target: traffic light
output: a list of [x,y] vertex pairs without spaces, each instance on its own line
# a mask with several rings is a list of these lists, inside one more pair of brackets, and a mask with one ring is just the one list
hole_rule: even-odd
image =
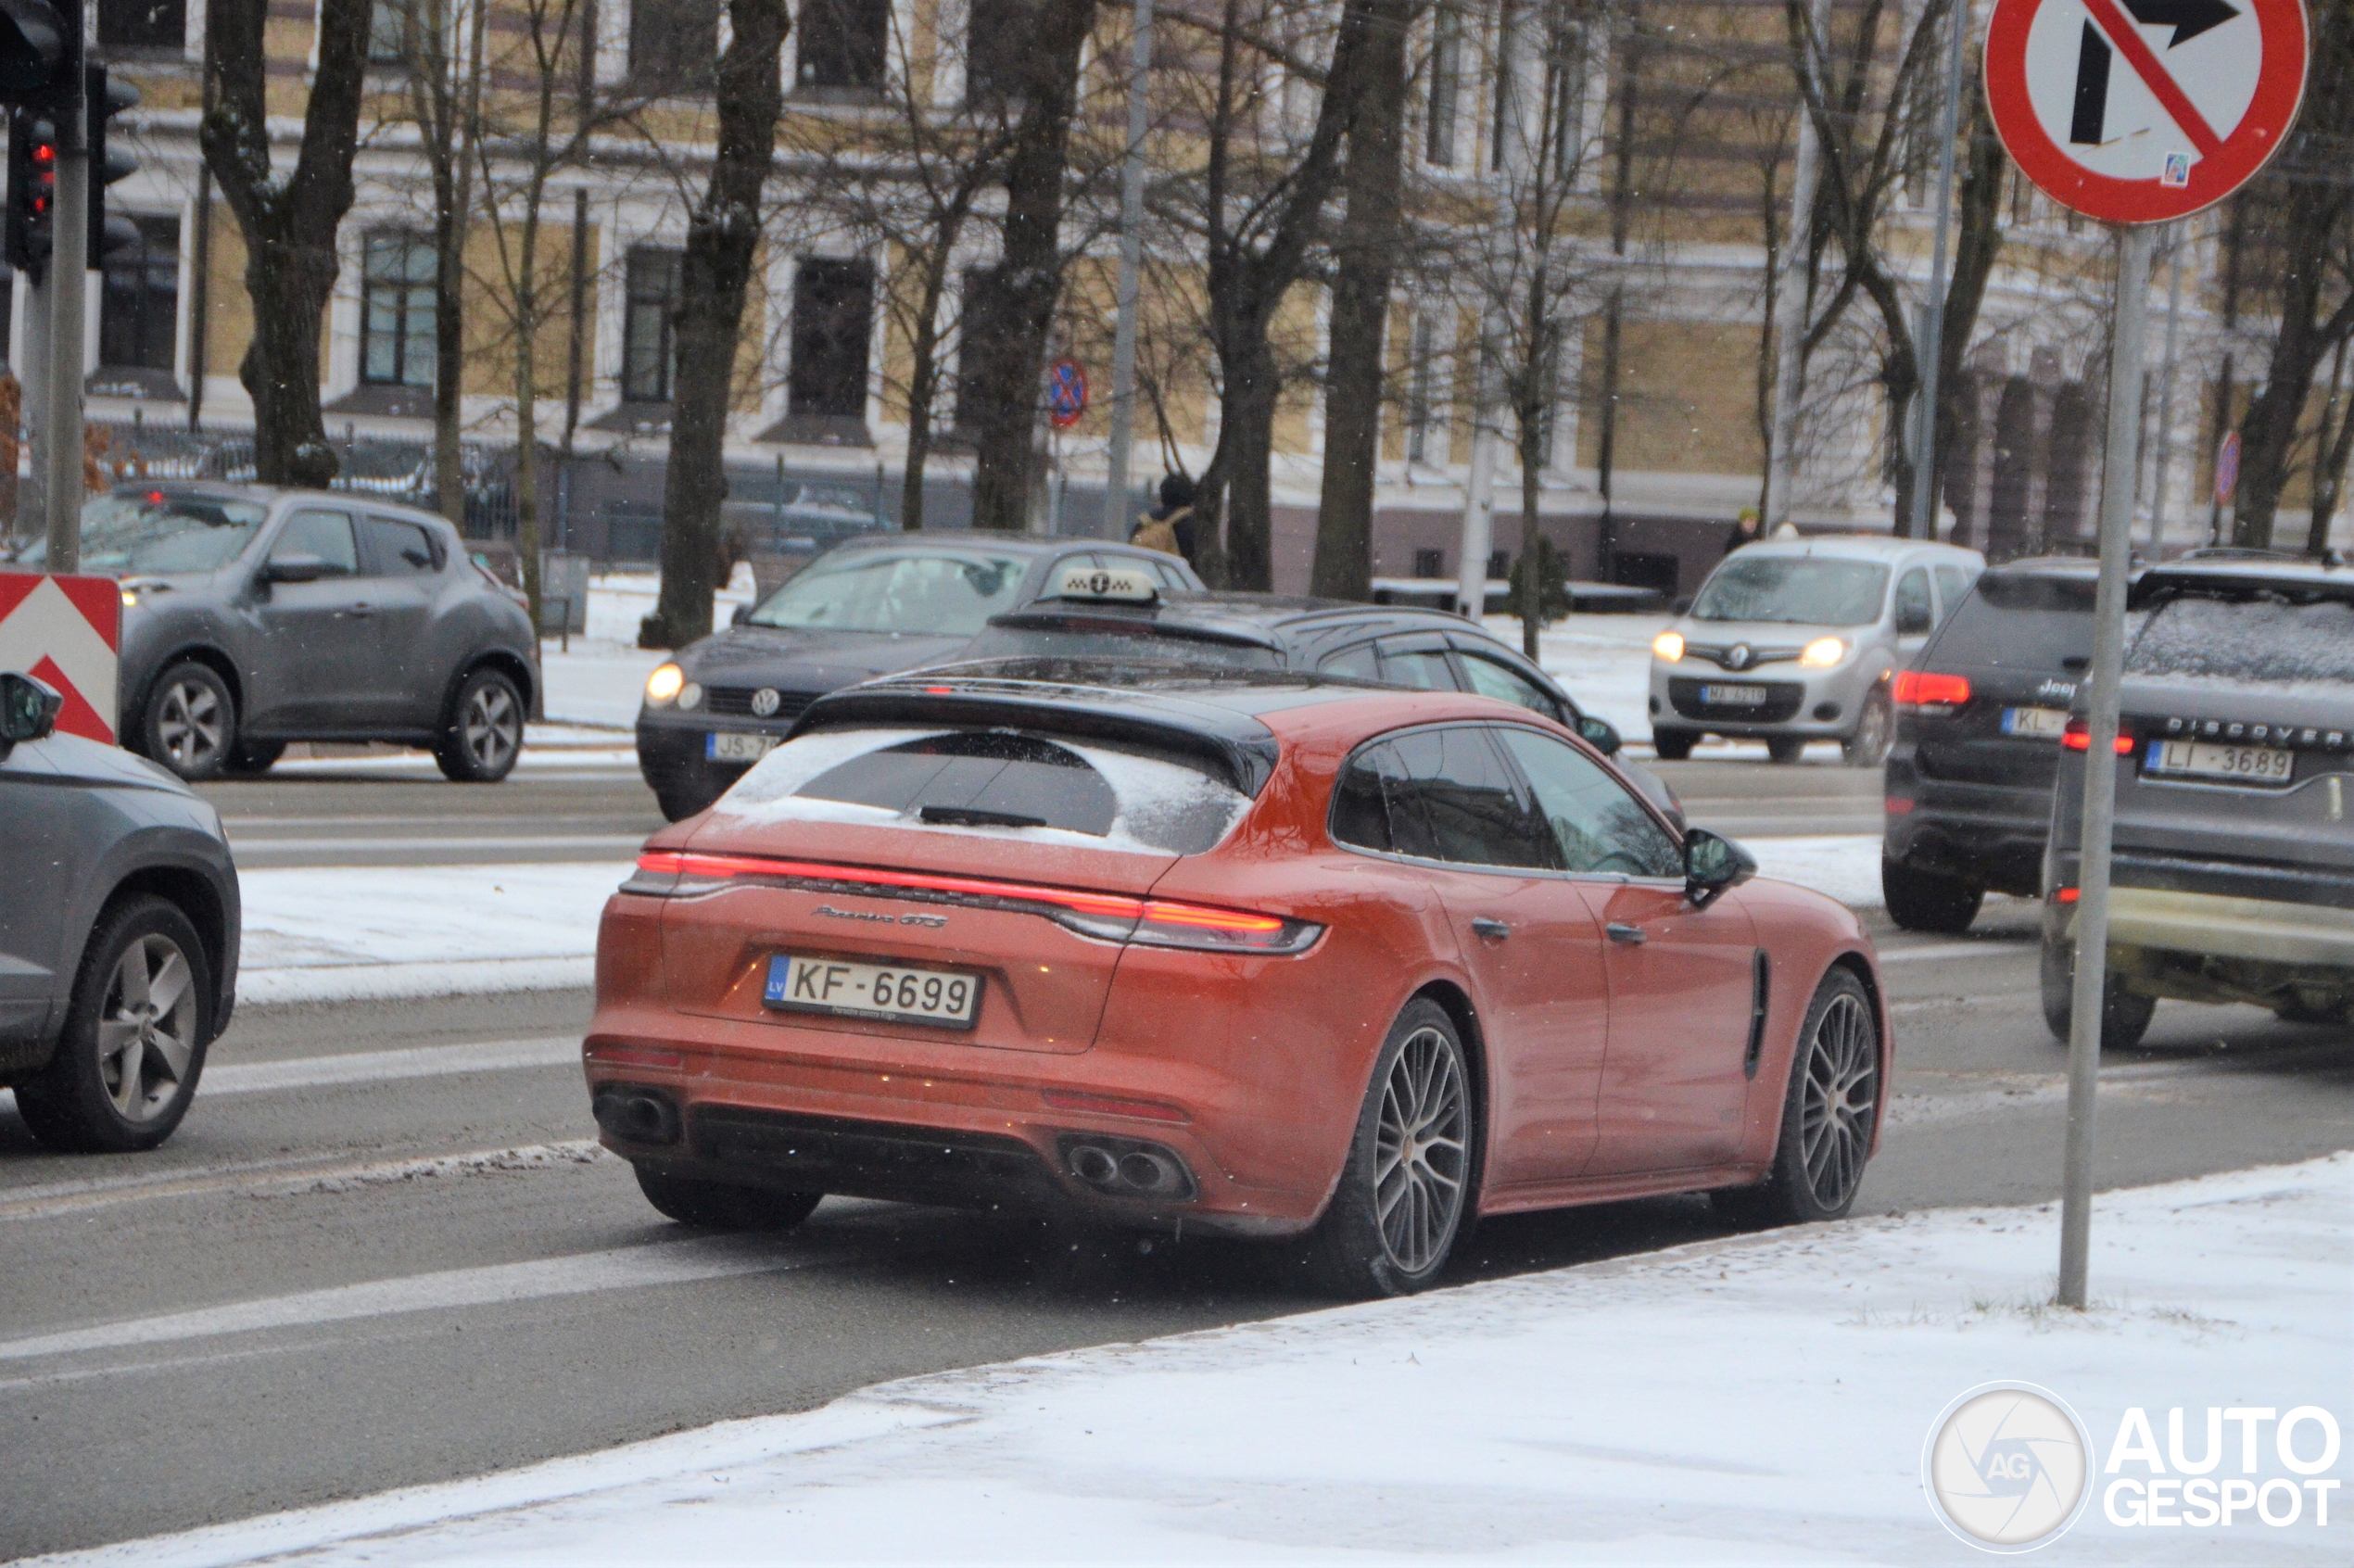
[[9,112],[6,202],[5,259],[8,265],[38,282],[44,279],[54,245],[54,216],[57,189],[57,149],[53,124],[32,109],[19,107]]
[[82,60],[82,19],[80,0],[0,0],[0,102],[22,105],[48,104],[67,98],[80,77]]
[[140,103],[139,91],[129,82],[112,81],[106,67],[93,65],[85,69],[85,98],[89,154],[88,266],[96,269],[114,257],[137,250],[142,242],[136,227],[127,219],[108,214],[106,188],[137,171],[138,162],[127,148],[108,144],[108,120]]

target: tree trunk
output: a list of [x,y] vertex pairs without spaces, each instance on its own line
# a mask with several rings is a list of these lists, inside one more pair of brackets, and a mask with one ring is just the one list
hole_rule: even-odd
[[1223,546],[1223,579],[1225,587],[1248,591],[1272,590],[1272,427],[1280,389],[1280,374],[1261,320],[1234,347],[1226,363],[1227,380],[1221,402],[1221,454],[1227,523]]
[[1530,419],[1525,407],[1516,427],[1517,456],[1521,471],[1520,476],[1523,552],[1528,563],[1521,608],[1524,654],[1533,662],[1538,659],[1542,621],[1543,535],[1540,510],[1542,424]]
[[1988,283],[2005,240],[2000,221],[2002,184],[2009,162],[1992,129],[1978,76],[1973,72],[1965,101],[1968,107],[1967,155],[1957,177],[1955,196],[1956,236],[1954,266],[1941,316],[1938,404],[1929,511],[1931,534],[1940,509],[1947,468],[1975,393],[1963,373]]
[[969,208],[964,190],[957,200],[943,214],[926,259],[917,317],[913,324],[911,351],[913,360],[908,389],[908,435],[902,486],[901,525],[904,531],[918,532],[924,526],[926,471],[933,442],[934,411],[940,386],[939,310],[946,291],[948,272]]
[[351,172],[361,99],[371,0],[319,0],[317,65],[310,82],[300,148],[293,172],[282,183],[273,178],[265,98],[267,0],[213,0],[206,31],[206,70],[214,89],[198,134],[205,158],[239,224],[247,252],[247,285],[253,305],[254,335],[239,373],[254,404],[257,477],[261,483],[323,486],[333,480],[340,465],[326,439],[320,404],[320,346],[323,312],[338,274],[335,237],[354,197]]
[[1362,601],[1371,599],[1371,537],[1377,487],[1380,428],[1384,399],[1386,324],[1402,234],[1402,123],[1408,94],[1407,36],[1413,8],[1411,0],[1371,0],[1373,22],[1360,60],[1348,133],[1347,209],[1335,241],[1335,266],[1328,333],[1325,442],[1311,592],[1328,598]]
[[429,96],[431,123],[425,127],[426,154],[435,193],[437,374],[434,394],[436,500],[442,514],[463,528],[466,496],[461,435],[464,344],[463,307],[464,246],[472,214],[472,160],[479,126],[487,6],[473,6],[462,76],[452,84],[443,43],[448,0],[437,0],[431,12],[425,66],[436,74]]
[[2354,407],[2348,406],[2345,397],[2345,375],[2348,343],[2341,339],[2335,352],[2329,395],[2315,439],[2316,453],[2306,553],[2318,559],[2327,552],[2332,524],[2343,494],[2349,456],[2354,454]]
[[975,380],[987,390],[975,427],[974,526],[1018,531],[1027,527],[1036,464],[1034,435],[1044,355],[1062,284],[1060,230],[1071,121],[1077,98],[1082,54],[1095,10],[1094,0],[1039,0],[1029,15],[1032,27],[1016,87],[1023,102],[1006,165],[1000,259],[988,274],[978,333],[968,333],[964,352],[974,357]]
[[724,440],[741,313],[761,221],[758,199],[773,161],[778,120],[781,111],[780,51],[789,25],[785,0],[728,0],[732,36],[716,70],[717,147],[706,193],[690,217],[677,322],[672,433],[665,481],[661,591],[656,611],[640,628],[641,646],[677,648],[710,633],[719,549],[721,506],[725,497]]

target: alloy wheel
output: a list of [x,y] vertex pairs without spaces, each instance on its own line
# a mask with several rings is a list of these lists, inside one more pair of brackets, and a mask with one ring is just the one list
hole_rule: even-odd
[[217,692],[200,681],[184,680],[172,683],[165,691],[156,724],[157,738],[176,771],[185,772],[205,767],[222,752],[226,716]]
[[1838,994],[1819,1018],[1808,1046],[1802,1106],[1802,1151],[1806,1180],[1817,1203],[1829,1211],[1846,1205],[1860,1179],[1871,1141],[1878,1094],[1878,1046],[1872,1019],[1864,1002],[1853,994]]
[[1463,1199],[1468,1118],[1463,1081],[1455,1047],[1438,1030],[1426,1028],[1409,1037],[1395,1058],[1384,1090],[1376,1132],[1375,1163],[1375,1206],[1381,1235],[1392,1262],[1410,1274],[1430,1269],[1450,1242]]
[[501,684],[490,681],[474,689],[460,716],[460,736],[469,759],[479,771],[492,775],[502,770],[520,746],[520,716],[513,693]]
[[96,1030],[101,1084],[118,1114],[132,1123],[150,1121],[163,1114],[174,1099],[190,1067],[197,1025],[197,1003],[192,968],[179,946],[169,937],[151,933],[133,942],[114,967]]

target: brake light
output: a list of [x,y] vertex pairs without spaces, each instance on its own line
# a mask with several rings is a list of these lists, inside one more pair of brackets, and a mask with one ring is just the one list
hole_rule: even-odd
[[1884,799],[1884,813],[1890,816],[1902,816],[1908,815],[1915,809],[1916,802],[1911,798],[1889,796]]
[[639,854],[635,873],[621,891],[650,896],[693,896],[708,893],[739,880],[1036,913],[1094,939],[1202,950],[1288,955],[1306,951],[1323,932],[1320,924],[1172,901],[968,878],[690,852],[652,851]]
[[[2090,752],[2091,739],[2088,720],[2082,718],[2070,718],[2061,737],[2064,747],[2080,752]],[[2134,752],[2136,742],[2131,735],[2121,732],[2114,738],[2113,750],[2118,755],[2130,755]]]
[[1904,671],[1895,676],[1892,688],[1893,701],[1900,705],[1947,708],[1967,703],[1970,700],[1971,690],[1968,680],[1964,677],[1940,673]]
[[2073,887],[2063,887],[2057,890],[2055,895],[2056,902],[2062,904],[2068,904],[2077,903],[2080,897],[2080,889]]

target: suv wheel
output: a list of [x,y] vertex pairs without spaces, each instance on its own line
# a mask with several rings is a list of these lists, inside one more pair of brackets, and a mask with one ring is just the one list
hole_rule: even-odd
[[1843,761],[1854,767],[1878,767],[1883,763],[1892,737],[1893,714],[1892,700],[1885,689],[1876,689],[1867,695],[1854,732],[1841,742]]
[[191,660],[169,668],[152,688],[142,719],[140,738],[146,754],[185,780],[199,781],[220,777],[236,749],[237,717],[234,702],[222,677],[208,666]]
[[[2042,1005],[2048,1031],[2062,1045],[2070,1043],[2073,999],[2074,942],[2058,939],[2047,930],[2043,940],[2038,970]],[[2129,1050],[2139,1044],[2152,1021],[2157,999],[2121,989],[2113,968],[2107,978],[2100,1045],[2103,1052]]]
[[1688,759],[1700,737],[1698,732],[1687,730],[1660,728],[1655,727],[1653,733],[1653,745],[1656,756],[1662,761],[1682,761]]
[[1984,891],[1955,877],[1909,867],[1883,855],[1882,880],[1885,903],[1892,921],[1903,929],[1928,932],[1957,933],[1968,929],[1981,906]]
[[434,756],[446,778],[458,782],[496,782],[506,778],[518,761],[524,740],[525,709],[519,690],[510,677],[494,667],[481,665],[468,674],[452,702]]
[[204,947],[193,925],[176,906],[158,897],[141,895],[110,905],[95,929],[75,981],[66,1023],[54,1057],[38,1077],[16,1088],[19,1112],[38,1140],[51,1148],[80,1152],[127,1152],[153,1148],[171,1134],[188,1108],[201,1070],[211,1021],[212,979]]

